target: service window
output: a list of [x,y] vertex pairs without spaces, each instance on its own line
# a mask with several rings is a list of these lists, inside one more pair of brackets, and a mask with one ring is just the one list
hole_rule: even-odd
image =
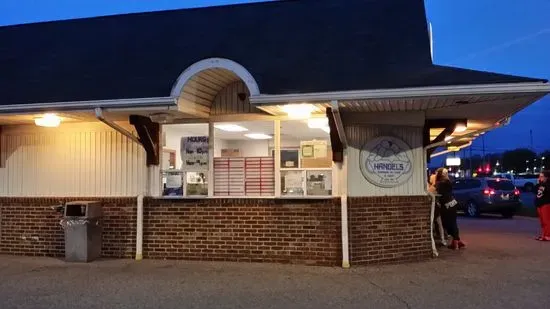
[[326,117],[301,120],[295,120],[281,121],[281,196],[328,196],[332,195],[332,157],[329,133],[328,122]]
[[273,153],[269,150],[273,147],[274,139],[274,121],[250,121],[242,122],[214,123],[214,196],[275,196],[275,163]]
[[208,124],[173,124],[169,125],[163,125],[163,133],[162,140],[163,144],[161,173],[162,171],[162,196],[178,196],[183,197],[204,196],[208,196],[208,178],[207,180],[209,161],[208,146],[209,142],[208,131]]

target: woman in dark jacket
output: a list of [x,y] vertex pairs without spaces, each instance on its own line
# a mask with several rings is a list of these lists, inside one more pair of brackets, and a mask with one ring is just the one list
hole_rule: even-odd
[[453,195],[453,191],[452,184],[449,178],[447,169],[441,168],[436,171],[436,189],[439,196],[439,202],[441,206],[441,215],[443,224],[449,235],[451,235],[453,239],[449,247],[454,250],[465,247],[465,244],[460,240],[459,231],[457,223],[457,204],[458,204]]

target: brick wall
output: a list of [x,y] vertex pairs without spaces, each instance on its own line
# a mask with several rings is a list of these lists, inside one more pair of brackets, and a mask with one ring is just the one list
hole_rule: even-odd
[[144,258],[157,258],[199,260],[293,263],[320,265],[337,265],[341,263],[341,231],[339,199],[323,200],[235,199],[181,200],[163,200],[147,199],[144,215]]
[[[146,198],[144,204],[144,257],[155,259],[173,259],[296,263],[319,265],[337,265],[341,262],[340,212],[339,199],[327,200],[224,199],[192,200],[167,200]],[[61,216],[48,206],[71,200],[100,200],[104,207],[102,256],[116,258],[133,258],[135,250],[136,198],[0,198],[0,253],[16,255],[52,256],[64,256],[64,233],[59,223]]]
[[424,196],[412,196],[408,197],[348,197],[348,209],[350,236],[350,259],[352,265],[361,265],[415,261],[431,258],[430,219],[430,210],[431,202],[429,198]]
[[102,256],[116,258],[125,257],[133,257],[135,246],[136,198],[6,198],[0,197],[0,254],[43,256],[64,256],[64,233],[60,223],[61,215],[50,208],[51,205],[57,205],[60,201],[83,200],[100,200],[104,207]]

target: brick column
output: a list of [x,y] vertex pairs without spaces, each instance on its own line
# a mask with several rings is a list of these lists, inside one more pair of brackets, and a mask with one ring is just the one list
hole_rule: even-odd
[[387,263],[408,262],[429,259],[432,253],[431,249],[430,226],[430,199],[426,196],[420,196],[394,197],[389,196],[385,197],[348,197],[350,235],[350,250],[351,266]]

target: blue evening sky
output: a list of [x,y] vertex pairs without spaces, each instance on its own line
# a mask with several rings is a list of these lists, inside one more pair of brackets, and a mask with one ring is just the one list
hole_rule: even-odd
[[[511,74],[550,79],[550,0],[425,0],[429,19],[433,25],[435,49],[434,62],[439,64]],[[257,2],[248,0],[78,0],[51,0],[47,1],[33,0],[0,0],[0,25],[3,25],[114,14],[238,3]],[[550,101],[550,97],[540,101],[513,117],[512,122],[508,127],[496,130],[486,135],[485,144],[488,152],[495,152],[514,147],[530,147],[529,131],[533,130],[534,145],[537,150],[550,149]],[[474,143],[474,150],[481,149],[481,139]]]

